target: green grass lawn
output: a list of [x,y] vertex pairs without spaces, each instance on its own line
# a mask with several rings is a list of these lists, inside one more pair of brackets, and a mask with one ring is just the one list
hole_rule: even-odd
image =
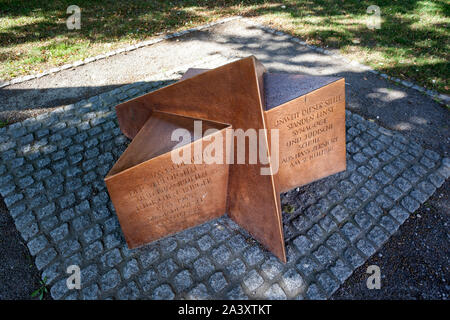
[[[449,40],[450,4],[449,0],[423,1],[406,0],[362,1],[353,0],[265,1],[261,0],[245,1],[183,1],[141,0],[137,1],[111,0],[102,1],[98,0],[32,0],[26,1],[0,0],[0,79],[10,79],[17,76],[32,73],[108,51],[165,33],[188,28],[232,15],[240,15],[252,17],[263,23],[304,39],[311,44],[327,48],[339,49],[342,54],[393,76],[414,82],[440,92],[449,93]],[[65,23],[68,16],[65,9],[73,3],[81,8],[81,30],[68,31]],[[366,23],[369,16],[366,12],[367,6],[377,4],[381,9],[381,29],[368,30]]]

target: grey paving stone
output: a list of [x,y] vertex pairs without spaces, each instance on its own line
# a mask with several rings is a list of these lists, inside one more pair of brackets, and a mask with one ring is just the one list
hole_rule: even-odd
[[50,292],[53,299],[60,299],[69,292],[69,290],[66,283],[66,279],[62,279],[57,282],[51,287]]
[[104,250],[102,243],[99,241],[95,241],[95,242],[87,246],[84,251],[85,257],[88,260],[95,258],[103,253],[103,248]]
[[418,186],[428,197],[432,195],[435,191],[436,190],[435,186],[434,186],[430,183],[426,181],[422,181]]
[[104,268],[109,268],[113,267],[117,265],[122,261],[122,257],[118,248],[112,250],[107,252],[101,257],[101,261]]
[[362,153],[356,153],[353,157],[353,158],[356,162],[361,164],[362,163],[366,162],[369,159]]
[[388,235],[380,228],[377,226],[376,226],[371,229],[371,231],[367,234],[367,238],[373,242],[377,247],[381,247],[382,244],[388,239]]
[[441,176],[441,175],[433,173],[431,173],[428,178],[431,183],[437,188],[441,187],[445,181],[444,177]]
[[19,231],[23,229],[28,225],[32,223],[36,220],[32,212],[26,212],[26,213],[16,218],[15,224],[17,228]]
[[330,213],[339,223],[343,221],[348,217],[350,213],[342,206],[340,205],[338,205],[332,209]]
[[421,177],[425,175],[427,173],[427,169],[422,166],[423,165],[418,164],[411,166],[412,171],[417,175]]
[[179,262],[185,265],[191,264],[190,263],[199,256],[199,254],[198,250],[193,247],[186,247],[184,248],[180,248],[177,252],[177,258]]
[[61,220],[65,222],[70,220],[75,217],[75,212],[72,207],[68,209],[64,210],[59,215]]
[[420,203],[409,196],[405,196],[401,201],[401,203],[404,207],[407,210],[411,213],[412,213],[418,209],[420,205]]
[[337,253],[338,253],[344,249],[347,245],[347,244],[343,237],[338,233],[333,233],[327,240],[326,242],[327,246],[333,250]]
[[[96,280],[98,278],[99,272],[98,268],[96,264],[92,264],[82,269],[81,270],[81,280],[82,284],[88,284],[92,281]],[[75,264],[77,263],[72,263]]]
[[309,239],[307,237],[303,236],[298,236],[293,242],[296,247],[300,253],[302,255],[306,254],[310,251],[313,246],[313,245]]
[[308,289],[307,292],[307,297],[311,300],[322,300],[326,299],[326,296],[321,292],[316,284],[311,284]]
[[381,216],[383,212],[382,210],[376,202],[371,202],[365,207],[365,211],[368,213],[376,220]]
[[420,202],[420,203],[424,203],[428,198],[427,195],[419,190],[413,190],[410,194],[412,198]]
[[225,245],[222,245],[217,248],[213,249],[211,253],[213,258],[217,263],[221,265],[225,263],[229,260],[231,256],[231,252],[230,251]]
[[405,179],[401,177],[398,177],[393,183],[396,187],[404,192],[409,191],[412,187],[412,185]]
[[328,295],[330,295],[335,292],[338,288],[340,284],[327,273],[325,272],[321,272],[317,277],[318,282]]
[[124,279],[130,279],[133,275],[138,274],[139,270],[139,268],[138,263],[136,259],[132,259],[128,261],[123,268],[122,273]]
[[363,202],[364,202],[370,198],[372,194],[370,193],[371,192],[364,187],[362,187],[357,191],[356,196],[357,198]]
[[190,287],[193,283],[193,281],[191,273],[187,270],[183,270],[176,275],[173,282],[175,290],[179,293],[182,292]]
[[399,223],[403,223],[409,216],[409,213],[404,209],[398,206],[396,206],[389,211],[390,215],[396,219]]
[[359,199],[354,198],[350,197],[352,198],[347,198],[344,202],[344,206],[347,210],[348,211],[356,211],[361,205],[361,201],[357,200]]
[[122,243],[122,239],[119,233],[120,232],[114,232],[110,234],[109,234],[104,237],[104,243],[107,249],[110,249],[118,246]]
[[41,279],[46,281],[47,284],[51,285],[53,284],[55,279],[60,276],[59,267],[60,267],[60,263],[59,262],[55,262],[50,265],[44,268],[44,269],[42,272],[42,274]]
[[[22,194],[13,194],[4,198],[4,201],[7,206],[11,206],[24,198]],[[39,206],[39,203],[35,203],[29,206],[36,207],[38,204]]]
[[50,234],[54,242],[58,242],[67,237],[69,233],[68,225],[69,224],[65,223],[51,231]]
[[158,264],[156,268],[161,278],[166,279],[170,277],[175,271],[179,269],[178,265],[176,264],[172,258],[170,258],[166,260],[159,264]]
[[32,239],[33,240],[29,241],[27,245],[30,252],[33,256],[34,256],[44,249],[44,248],[48,246],[48,242],[44,235],[41,235],[37,237]]
[[299,271],[303,273],[302,274],[308,277],[309,276],[313,274],[313,272],[319,268],[319,264],[311,257],[307,256],[307,257],[302,258],[296,266]]
[[246,300],[250,299],[248,297],[243,290],[241,286],[238,286],[229,291],[226,295],[226,298],[230,300]]
[[427,149],[425,150],[424,151],[424,155],[432,160],[437,161],[440,159],[440,155],[438,153],[428,149]]
[[174,299],[175,296],[172,290],[168,284],[163,284],[155,289],[152,296],[152,299],[157,300],[170,300]]
[[355,214],[354,219],[355,221],[361,229],[366,230],[372,225],[372,221],[369,214],[364,210],[365,211],[361,211]]
[[90,243],[96,240],[101,238],[102,234],[102,230],[99,224],[97,224],[92,227],[88,229],[83,232],[83,238],[85,242],[89,244]]
[[353,184],[357,185],[361,183],[365,180],[364,177],[356,173],[353,173],[349,178],[349,179]]
[[307,232],[307,236],[314,242],[319,243],[325,235],[325,233],[323,229],[317,224],[316,224],[311,227],[311,229]]
[[175,251],[175,250],[178,246],[177,241],[173,238],[165,238],[160,241],[160,247],[162,251],[163,254],[167,254]]
[[282,289],[279,285],[275,283],[269,289],[268,288],[264,294],[264,296],[266,299],[275,300],[283,300],[287,298],[286,295]]
[[337,225],[335,221],[328,216],[325,216],[319,223],[322,228],[324,229],[326,233],[329,233],[337,227]]
[[97,300],[99,297],[101,293],[101,292],[98,285],[94,283],[94,284],[82,289],[81,294],[81,298],[84,300]]
[[261,269],[262,271],[269,280],[271,280],[278,276],[283,270],[283,265],[276,259],[272,257],[266,261],[262,264]]
[[398,157],[396,158],[392,161],[392,164],[398,168],[399,170],[403,170],[407,167],[407,163]]
[[[379,162],[377,158],[373,158],[369,160],[369,165],[371,166],[361,166],[358,168],[358,172],[366,178],[370,178],[372,176],[372,172],[377,168],[380,166]],[[372,163],[375,162],[378,161],[378,163]],[[375,160],[377,161],[374,161]]]
[[80,216],[71,221],[71,225],[73,229],[77,232],[78,232],[84,229],[89,226],[91,222],[88,216],[84,215],[82,216]]
[[205,235],[197,241],[198,247],[199,245],[200,250],[205,251],[206,251],[209,249],[214,245],[214,241],[212,239],[209,235]]
[[343,199],[343,196],[335,189],[333,189],[329,191],[327,195],[327,199],[334,203],[338,202]]
[[209,298],[210,296],[208,293],[206,286],[202,283],[201,283],[196,286],[187,294],[187,298],[191,300],[205,300]]
[[158,284],[158,277],[156,272],[152,269],[145,271],[144,273],[139,276],[139,280],[138,280],[143,290],[147,292],[151,290],[152,288]]
[[393,202],[390,198],[383,194],[379,194],[375,199],[375,201],[382,207],[380,208],[386,209],[390,208],[393,204]]
[[281,280],[285,289],[287,292],[289,296],[293,297],[297,296],[300,291],[304,289],[305,284],[303,279],[299,273],[295,270],[295,269],[291,268],[282,275]]
[[264,255],[260,248],[257,246],[251,246],[251,247],[247,249],[243,252],[243,256],[245,260],[249,266],[253,266],[259,263],[264,260]]
[[351,275],[352,271],[341,259],[338,259],[336,262],[330,269],[334,276],[342,283]]
[[23,237],[25,241],[27,241],[36,235],[39,231],[39,227],[37,223],[33,223],[29,225],[28,224],[25,228],[24,226],[20,231],[21,236]]
[[391,185],[390,185],[386,187],[385,186],[384,190],[383,190],[385,194],[393,200],[396,201],[400,198],[403,194],[400,190]]
[[339,188],[339,190],[342,194],[347,195],[351,193],[354,187],[354,185],[349,181],[344,180],[340,182],[338,186]]
[[355,224],[351,222],[347,222],[341,229],[341,231],[344,237],[345,237],[351,242],[352,242],[357,238],[361,231],[360,230]]
[[323,211],[316,205],[312,205],[307,209],[306,210],[305,214],[308,219],[314,223],[315,222],[319,220],[323,215]]
[[112,289],[118,286],[120,282],[120,276],[119,272],[115,269],[112,269],[103,275],[100,280],[100,284],[101,288],[103,291],[107,291]]
[[51,216],[51,217],[43,219],[40,224],[43,231],[47,231],[47,232],[53,229],[58,223],[58,218],[54,216]]
[[309,219],[305,216],[301,215],[292,221],[292,223],[294,226],[298,231],[303,233],[304,232],[310,227],[311,223]]
[[116,216],[114,216],[104,221],[103,226],[104,231],[106,234],[117,231],[119,230],[120,226]]
[[357,247],[365,256],[370,257],[376,250],[369,242],[364,239],[358,240]]
[[420,159],[420,163],[424,166],[429,169],[433,169],[431,168],[435,167],[435,161],[434,161],[431,159],[427,157],[423,157]]
[[246,267],[242,260],[238,259],[234,259],[227,267],[227,270],[231,277],[236,278],[237,278],[244,274],[247,268]]
[[52,260],[56,258],[57,254],[57,252],[52,248],[48,248],[40,253],[36,256],[35,263],[39,271],[40,270],[41,270],[49,264]]
[[242,235],[237,235],[233,237],[232,237],[228,243],[228,244],[233,251],[235,252],[239,252],[241,251],[248,246],[248,245],[245,239]]
[[366,189],[368,189],[370,192],[375,193],[380,189],[381,189],[381,185],[374,179],[369,179],[364,185]]
[[140,295],[140,291],[135,282],[130,282],[125,286],[119,289],[117,297],[118,295],[119,300],[136,300],[138,299]]
[[374,177],[377,181],[378,182],[383,185],[387,185],[391,180],[385,173],[380,171],[374,175]]
[[143,267],[145,269],[153,265],[159,259],[160,255],[159,251],[156,249],[150,249],[152,250],[142,252],[139,256],[139,257],[141,264]]
[[383,216],[380,221],[380,225],[383,227],[391,234],[398,230],[400,224],[395,220],[392,218],[388,216]]
[[333,260],[335,256],[328,248],[322,245],[317,250],[313,252],[313,255],[322,266],[325,267],[329,265]]
[[251,271],[247,273],[247,274],[244,278],[243,282],[248,289],[253,292],[254,291],[260,287],[264,282],[264,280],[261,276],[256,270],[252,269]]
[[69,194],[69,195],[64,196],[60,198],[59,197],[58,203],[61,208],[64,209],[69,207],[75,203],[75,197],[73,194]]
[[219,272],[215,273],[210,277],[208,282],[209,282],[210,287],[212,288],[215,293],[222,291],[228,284],[228,282],[222,272]]
[[206,257],[202,257],[194,262],[193,266],[196,273],[199,278],[203,278],[208,275],[214,271],[214,267],[210,260]]
[[[19,215],[20,215],[25,212],[26,208],[26,205],[22,203],[21,203],[9,209],[9,212],[14,219],[17,219]],[[39,219],[41,218],[39,214],[39,209],[37,213],[37,218]]]
[[391,154],[385,151],[381,152],[378,156],[378,157],[381,161],[386,162],[392,159],[394,157]]

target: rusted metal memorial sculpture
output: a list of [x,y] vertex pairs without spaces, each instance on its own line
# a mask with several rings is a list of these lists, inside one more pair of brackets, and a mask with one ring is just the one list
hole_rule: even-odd
[[[105,178],[106,184],[129,248],[133,248],[216,218],[227,212],[230,218],[247,231],[282,261],[286,261],[280,200],[280,193],[344,170],[346,166],[345,133],[345,83],[344,78],[268,73],[262,64],[252,56],[211,70],[199,69],[189,69],[180,81],[116,106],[116,110],[120,127],[123,133],[133,140]],[[268,163],[252,162],[247,152],[243,163],[228,162],[234,156],[236,145],[226,146],[227,132],[230,128],[245,131],[251,129],[263,132],[259,137],[259,148],[270,157]],[[212,141],[218,141],[225,151],[215,155],[216,162],[195,161],[195,149],[202,154],[211,146]],[[180,128],[192,133],[190,139],[182,145],[171,139],[173,131]],[[192,156],[192,163],[174,163],[170,155],[175,151]],[[201,135],[194,135],[197,120],[201,120]],[[273,141],[278,142],[278,158],[273,157]]]

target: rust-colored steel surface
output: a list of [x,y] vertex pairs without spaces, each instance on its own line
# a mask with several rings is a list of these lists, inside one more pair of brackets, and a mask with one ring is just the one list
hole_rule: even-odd
[[[262,87],[264,88],[264,113],[269,134],[271,129],[279,129],[279,168],[275,178],[280,192],[285,192],[293,188],[298,187],[342,171],[346,170],[345,123],[345,79],[340,77],[311,76],[281,73],[264,73],[264,79]],[[182,76],[182,80],[187,79],[207,71],[209,69],[191,68]]]
[[[132,139],[151,115],[152,110],[156,110],[202,119],[231,124],[233,128],[248,129],[266,129],[258,80],[262,78],[262,74],[258,75],[264,71],[254,57],[248,57],[178,82],[117,106],[116,111],[122,132]],[[245,164],[230,165],[228,193],[228,214],[234,221],[245,229],[254,237],[262,243],[282,261],[286,261],[279,194],[274,182],[274,175],[261,175],[260,169],[271,165],[253,164],[248,164],[248,158]],[[267,149],[267,136],[265,141]]]
[[[227,212],[234,221],[246,230],[282,261],[286,262],[279,193],[313,181],[345,169],[345,83],[343,78],[267,73],[263,65],[252,56],[212,70],[190,68],[179,82],[118,105],[116,109],[121,131],[133,141],[105,179],[129,247],[135,247],[203,222]],[[170,134],[177,126],[191,130],[194,119],[200,119],[210,127],[219,130],[214,134],[223,137],[228,125],[235,129],[269,129],[269,136],[264,134],[259,146],[271,152],[271,162],[267,164],[249,164],[249,155],[247,151],[245,164],[198,164],[190,175],[189,170],[192,165],[183,165],[186,175],[182,177],[196,186],[206,177],[210,184],[198,188],[183,196],[179,191],[170,188],[165,176],[181,168],[173,166],[169,153],[176,143],[171,142]],[[271,129],[279,129],[279,154],[276,158],[269,141]],[[193,148],[195,144],[201,144],[204,149],[206,141],[204,137],[179,148]],[[274,174],[268,175],[260,174],[263,168]],[[236,144],[229,155],[235,157]],[[195,174],[200,171],[205,173],[201,177]],[[183,205],[179,210],[173,203]],[[152,179],[163,179],[161,183]],[[205,200],[200,199],[206,193]]]
[[[202,121],[202,135],[209,129],[216,129],[216,132],[206,136],[202,139],[194,139],[194,119],[155,111],[150,117],[105,178],[107,188],[115,207],[123,233],[130,248],[134,248],[149,242],[199,224],[223,215],[226,209],[226,199],[229,170],[225,160],[227,155],[223,154],[222,164],[209,164],[201,163],[195,164],[195,150],[199,145],[202,155],[205,148],[219,137],[225,151],[225,125],[208,121]],[[180,144],[171,140],[171,133],[177,129],[186,129],[190,134],[190,141]],[[188,152],[191,159],[191,164],[173,163],[171,156],[172,151],[181,154]]]

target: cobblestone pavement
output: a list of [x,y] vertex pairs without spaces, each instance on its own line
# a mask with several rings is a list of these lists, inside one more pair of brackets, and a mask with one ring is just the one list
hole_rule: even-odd
[[[408,217],[442,185],[450,173],[450,160],[422,147],[399,133],[388,130],[347,111],[347,171],[283,194],[281,204],[294,206],[294,213],[283,213],[288,263],[283,265],[226,216],[135,250],[128,250],[107,192],[103,178],[126,147],[129,142],[120,132],[114,110],[116,104],[175,81],[188,66],[183,66],[178,72],[174,70],[55,110],[0,129],[0,192],[43,277],[47,278],[53,299],[133,299],[138,298],[161,299],[183,298],[190,299],[222,298],[317,299],[327,298],[360,266],[381,247]],[[80,265],[82,272],[82,290],[67,290],[65,269],[72,264]],[[211,68],[227,62],[227,58],[213,56],[195,66]]]

